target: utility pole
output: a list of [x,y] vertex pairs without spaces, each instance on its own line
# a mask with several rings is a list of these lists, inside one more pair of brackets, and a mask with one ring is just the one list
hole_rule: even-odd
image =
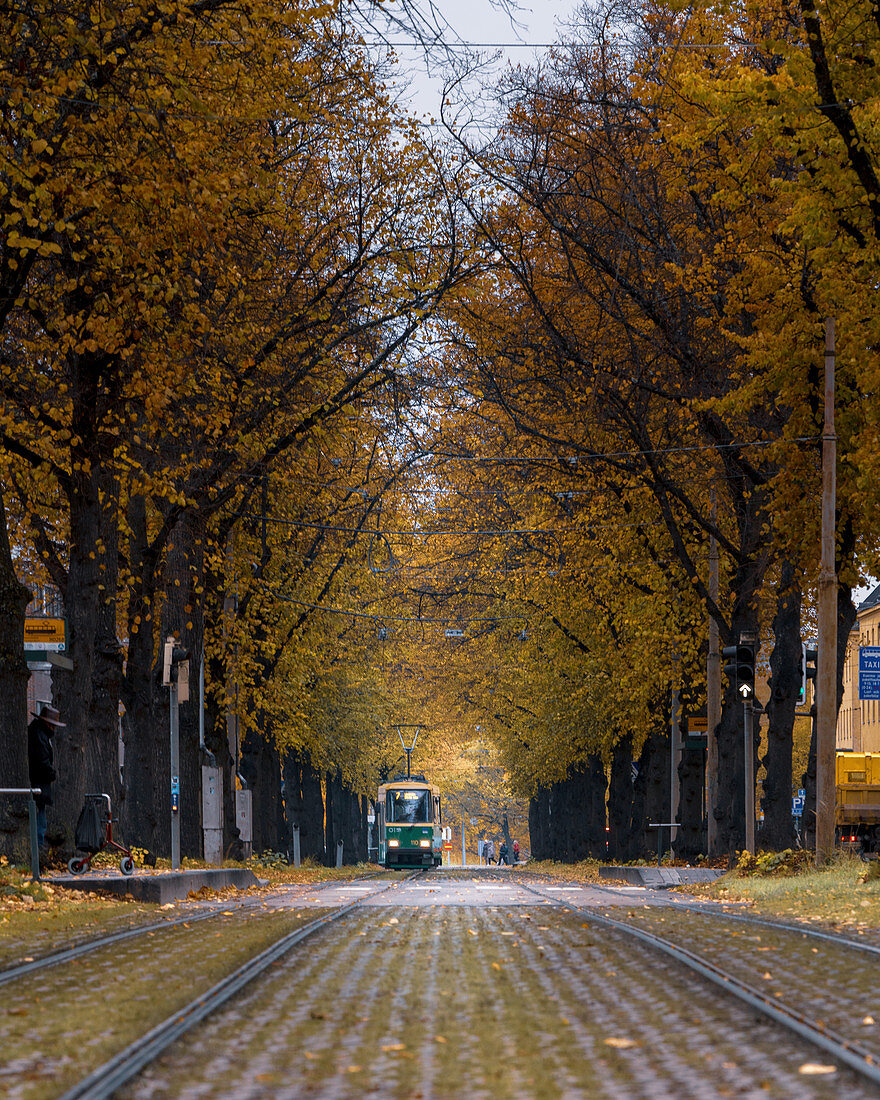
[[[707,668],[707,780],[706,799],[707,821],[707,847],[709,856],[718,855],[717,824],[714,813],[717,800],[718,750],[716,731],[721,717],[721,670],[719,628],[714,618],[710,616],[709,627]],[[717,607],[719,598],[719,555],[717,539],[712,535],[709,544],[709,596]],[[717,517],[717,504],[713,488],[711,512],[713,525]]]
[[836,525],[836,438],[834,422],[835,375],[835,320],[829,317],[826,321],[825,338],[824,418],[822,458],[823,478],[821,544],[821,563],[818,581],[818,634],[816,742],[816,856],[818,861],[829,860],[833,854],[835,834],[835,767],[837,699],[837,624]]

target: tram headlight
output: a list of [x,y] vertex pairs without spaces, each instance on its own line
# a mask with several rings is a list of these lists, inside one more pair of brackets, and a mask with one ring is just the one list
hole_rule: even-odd
[[395,848],[399,847],[399,839],[388,839],[388,847]]
[[421,839],[419,843],[421,848],[431,848],[431,839]]

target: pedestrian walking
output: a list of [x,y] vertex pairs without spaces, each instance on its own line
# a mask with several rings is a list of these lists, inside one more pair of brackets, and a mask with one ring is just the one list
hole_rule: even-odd
[[520,855],[520,849],[519,845],[518,840],[514,840],[512,845],[513,849],[513,860],[514,864],[518,863]]
[[507,842],[502,841],[500,845],[498,863],[500,864],[509,865]]
[[494,841],[490,839],[485,843],[484,850],[487,865],[495,863],[495,856]]
[[39,716],[35,717],[28,726],[28,759],[30,784],[32,788],[40,788],[41,793],[34,796],[37,812],[37,834],[40,853],[44,858],[47,853],[46,842],[47,817],[45,808],[52,803],[52,785],[56,778],[52,739],[58,728],[65,728],[66,724],[60,720],[60,715],[57,709],[46,704],[42,706]]

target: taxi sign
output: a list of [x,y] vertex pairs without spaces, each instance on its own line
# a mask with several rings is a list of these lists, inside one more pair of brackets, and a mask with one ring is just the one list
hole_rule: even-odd
[[24,637],[24,650],[28,652],[40,651],[60,653],[66,651],[66,625],[64,619],[56,618],[39,617],[39,618],[25,618]]

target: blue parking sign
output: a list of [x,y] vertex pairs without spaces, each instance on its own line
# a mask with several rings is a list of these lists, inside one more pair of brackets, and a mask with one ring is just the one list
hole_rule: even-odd
[[804,805],[804,798],[800,796],[792,796],[792,815],[795,817],[800,817],[803,815]]
[[880,699],[880,646],[864,646],[859,648],[859,700],[875,700]]

